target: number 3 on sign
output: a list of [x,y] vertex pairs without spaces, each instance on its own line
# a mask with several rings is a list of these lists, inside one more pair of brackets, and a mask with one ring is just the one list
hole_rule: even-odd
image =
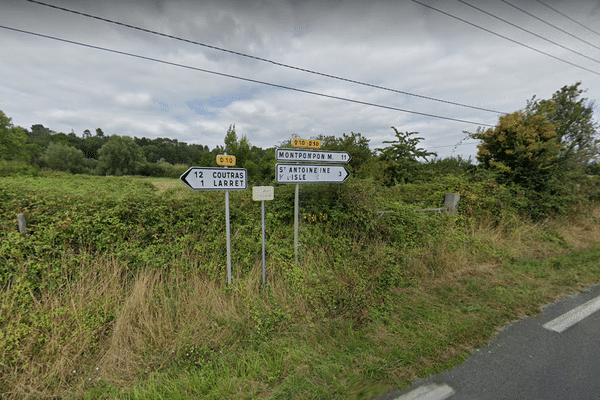
[[235,156],[227,155],[217,155],[216,161],[218,165],[230,166],[234,166],[236,162],[236,158]]

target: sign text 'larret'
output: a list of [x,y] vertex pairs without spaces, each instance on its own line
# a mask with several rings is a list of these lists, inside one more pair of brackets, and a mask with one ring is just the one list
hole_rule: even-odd
[[246,169],[240,168],[210,168],[192,167],[185,172],[181,177],[182,182],[194,190],[247,190],[247,173]]

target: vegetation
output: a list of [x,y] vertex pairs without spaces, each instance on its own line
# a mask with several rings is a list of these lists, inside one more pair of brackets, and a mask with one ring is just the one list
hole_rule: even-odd
[[[275,188],[275,200],[266,203],[267,286],[262,287],[261,212],[250,191],[230,192],[233,284],[227,286],[224,193],[191,191],[176,179],[178,170],[186,170],[190,159],[213,165],[216,152],[232,152],[249,172],[253,184],[273,184],[274,151],[255,148],[229,128],[224,147],[212,151],[167,140],[132,139],[87,132],[84,138],[49,132],[37,124],[29,131],[15,126],[1,113],[1,149],[20,148],[0,158],[0,397],[10,399],[143,399],[164,398],[367,399],[411,383],[414,377],[439,372],[463,361],[473,349],[482,345],[504,324],[525,315],[536,314],[542,305],[600,280],[600,179],[596,155],[574,162],[565,149],[571,143],[560,130],[560,122],[528,110],[501,117],[496,128],[480,132],[479,166],[460,158],[416,160],[434,155],[419,147],[419,140],[397,130],[391,147],[373,153],[361,133],[319,139],[332,150],[348,150],[353,155],[352,176],[344,184],[303,185],[300,191],[300,261],[295,263],[293,241],[294,186],[285,184]],[[419,211],[442,206],[445,193],[460,193],[459,215]],[[18,232],[17,213],[27,216],[27,235]],[[405,167],[414,168],[412,177],[399,184]],[[123,163],[108,161],[116,154],[131,161]],[[571,168],[555,169],[564,159]]]

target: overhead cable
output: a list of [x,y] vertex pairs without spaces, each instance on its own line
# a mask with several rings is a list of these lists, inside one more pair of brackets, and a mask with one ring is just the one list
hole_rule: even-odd
[[536,0],[540,3],[547,7],[566,18],[586,29],[600,36],[600,33],[599,33],[592,29],[584,25],[565,14],[559,11],[545,3],[540,0]]
[[249,58],[279,66],[321,76],[342,81],[397,93],[443,103],[500,114],[506,114],[506,113],[494,110],[458,103],[426,96],[384,87],[332,75],[311,70],[297,67],[267,59],[258,57],[207,44],[166,34],[148,29],[135,26],[93,15],[49,4],[35,0],[27,0],[27,1],[59,10],[113,24],[132,29],[188,43],[240,56]]
[[433,10],[458,20],[472,26],[497,36],[514,43],[527,48],[534,51],[570,65],[600,76],[600,72],[595,71],[561,58],[540,50],[528,45],[522,43],[490,30],[480,26],[461,18],[416,0],[412,0],[412,1],[425,7]]
[[459,119],[431,114],[414,111],[362,101],[340,97],[277,84],[252,79],[224,73],[213,71],[191,66],[149,57],[126,52],[107,48],[83,43],[56,37],[19,29],[0,25],[0,28],[34,36],[50,39],[89,48],[137,58],[183,68],[250,82],[313,95],[334,99],[391,110],[414,114],[435,118],[476,125],[492,127],[492,125],[482,123]]
[[584,54],[567,47],[549,39],[543,36],[521,27],[494,14],[484,10],[469,3],[463,0],[457,0],[457,1],[481,12],[485,14],[503,22],[523,31],[557,46],[558,46],[568,51],[600,64],[600,60],[597,60]]
[[501,1],[510,6],[538,20],[543,23],[556,29],[574,38],[595,48],[600,50],[600,46],[598,46],[585,40],[578,37],[578,36],[574,35],[567,31],[553,24],[548,22],[543,19],[538,17],[535,15],[524,10],[517,6],[516,6],[505,0],[501,0]]

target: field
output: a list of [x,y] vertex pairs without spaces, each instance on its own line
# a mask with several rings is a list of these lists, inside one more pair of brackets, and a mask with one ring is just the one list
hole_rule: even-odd
[[[489,180],[472,181],[448,175],[433,183],[385,187],[368,180],[350,179],[342,185],[306,185],[301,187],[300,260],[294,262],[294,185],[275,187],[275,200],[266,203],[267,286],[262,286],[260,203],[252,201],[252,191],[230,192],[233,283],[227,286],[224,193],[191,191],[177,180],[74,175],[44,172],[38,177],[8,176],[0,181],[0,397],[8,399],[368,399],[411,383],[416,376],[426,376],[463,362],[474,349],[486,343],[498,329],[513,320],[538,313],[545,304],[600,281],[600,204],[589,201],[567,216],[534,223],[521,219],[515,210],[521,199]],[[459,215],[418,211],[442,206],[445,193],[460,193]],[[18,233],[17,213],[27,216],[27,236]]]

